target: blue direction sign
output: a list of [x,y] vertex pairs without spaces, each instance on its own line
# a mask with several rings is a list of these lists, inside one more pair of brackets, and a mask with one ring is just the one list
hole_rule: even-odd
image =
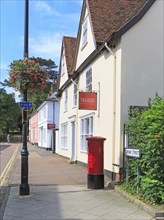
[[26,109],[31,108],[32,108],[32,103],[30,102],[20,102],[20,108],[28,108]]

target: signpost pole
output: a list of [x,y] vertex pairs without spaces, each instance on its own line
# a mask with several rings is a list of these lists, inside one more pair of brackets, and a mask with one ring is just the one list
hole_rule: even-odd
[[127,156],[126,161],[126,184],[128,184],[129,180],[129,160]]
[[[27,148],[27,123],[28,125],[27,110],[25,109],[23,109],[23,146],[21,152],[21,178],[20,191],[20,195],[29,195],[30,187],[29,189],[28,178],[28,156],[29,154]],[[24,92],[24,101],[27,101],[27,89],[25,89]]]
[[[28,121],[27,114],[27,110],[25,109],[23,109],[23,145],[21,153],[21,178],[20,191],[20,195],[28,195],[30,194],[30,190],[28,182],[28,153],[29,155],[27,148],[27,119]],[[25,0],[25,24],[24,41],[24,58],[28,58],[28,18],[29,4],[29,0]],[[25,102],[27,102],[27,89],[28,88],[24,89],[23,97]]]
[[140,169],[138,164],[137,166],[137,194],[138,194],[140,186]]

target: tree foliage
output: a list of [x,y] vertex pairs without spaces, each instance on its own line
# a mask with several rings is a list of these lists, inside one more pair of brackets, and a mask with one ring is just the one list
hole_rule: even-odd
[[135,159],[133,158],[129,159],[130,167],[130,176],[135,176],[137,166],[139,166],[141,171],[141,186],[140,190],[142,197],[146,198],[155,203],[160,203],[164,198],[164,189],[162,185],[164,178],[164,118],[164,100],[156,94],[156,95],[152,102],[149,102],[149,106],[147,110],[142,111],[134,110],[136,109],[131,110],[131,114],[129,114],[129,118],[128,122],[126,126],[126,130],[128,134],[129,140],[129,146],[134,147],[140,149],[141,153],[141,159]]
[[[51,89],[52,84],[57,84],[58,80],[58,72],[56,70],[57,66],[54,61],[53,62],[50,58],[49,60],[38,57],[37,58],[33,57],[32,59],[36,60],[39,64],[40,64],[41,68],[45,68],[47,70],[48,74],[48,79],[47,84],[45,89],[43,90],[38,89],[35,93],[31,94],[28,94],[28,99],[31,103],[32,102],[33,107],[29,111],[29,112],[33,112],[34,111],[44,102],[48,95]],[[36,86],[37,88],[37,85]]]
[[52,80],[53,81],[58,79],[58,72],[56,70],[57,66],[54,61],[53,61],[50,59],[46,60],[48,59],[44,59],[39,57],[36,57],[38,58],[32,57],[32,59],[37,61],[40,65],[40,67],[47,69],[49,80]]
[[12,130],[16,129],[20,126],[21,122],[20,120],[21,116],[21,111],[19,107],[18,103],[15,102],[15,98],[14,93],[10,94],[7,94],[5,90],[1,88],[0,89],[0,132],[3,133],[7,133]]

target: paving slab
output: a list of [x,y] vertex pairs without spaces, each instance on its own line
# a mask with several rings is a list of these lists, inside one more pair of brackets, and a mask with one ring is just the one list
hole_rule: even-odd
[[19,186],[11,187],[10,193],[5,212],[3,220],[11,220],[9,219],[18,220],[22,219],[25,220],[33,220],[68,219],[87,219],[85,220],[94,219],[99,219],[103,220],[107,219],[118,220],[124,219],[147,220],[151,220],[152,216],[141,210],[133,203],[129,203],[127,199],[126,199],[114,190],[109,190],[104,189],[100,190],[93,190],[87,189],[85,185],[80,186],[76,185],[60,185],[42,186],[36,185],[38,186],[31,186],[31,191],[30,195],[26,196],[19,196]]
[[[87,168],[76,164],[70,164],[69,160],[44,149],[42,149],[32,145],[28,145],[29,155],[29,177],[30,195],[26,196],[19,196],[20,178],[20,167],[21,159],[19,153],[17,156],[10,179],[10,183],[8,189],[8,197],[2,220],[43,220],[66,219],[73,219],[80,220],[84,219],[119,220],[124,219],[131,220],[129,219],[142,220],[152,220],[153,216],[144,211],[137,205],[131,202],[117,191],[108,187],[98,190],[92,190],[87,188]],[[105,183],[109,181],[109,180],[105,178]]]

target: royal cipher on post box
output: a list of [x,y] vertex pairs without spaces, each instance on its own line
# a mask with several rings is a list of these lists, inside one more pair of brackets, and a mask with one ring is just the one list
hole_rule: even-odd
[[87,176],[88,188],[91,189],[103,189],[104,187],[104,142],[106,139],[102,137],[93,136],[86,139],[88,142],[88,172]]

